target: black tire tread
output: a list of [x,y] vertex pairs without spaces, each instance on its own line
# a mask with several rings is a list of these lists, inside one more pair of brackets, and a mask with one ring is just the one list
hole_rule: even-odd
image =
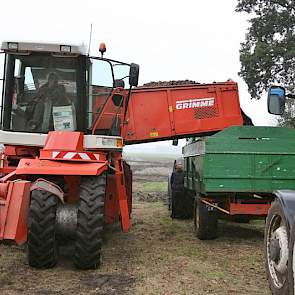
[[56,216],[56,211],[58,203],[58,200],[56,196],[45,191],[39,190],[33,190],[31,194],[31,199],[29,211],[28,241],[28,261],[30,266],[38,268],[49,268],[56,265],[58,256],[55,228]]
[[[218,234],[218,219],[217,212],[215,211],[209,212],[205,204],[201,201],[200,197],[196,197],[195,199],[194,206],[194,224],[196,236],[201,240],[211,240],[217,238]],[[199,223],[197,226],[196,210],[198,210],[199,214]]]
[[268,212],[267,218],[266,221],[264,239],[264,251],[265,265],[267,280],[268,278],[269,287],[273,295],[287,295],[292,293],[289,293],[289,281],[288,283],[289,278],[287,278],[285,283],[282,288],[278,289],[276,287],[272,282],[270,273],[268,265],[267,250],[267,237],[268,231],[270,224],[273,215],[278,215],[281,217],[285,224],[287,224],[286,217],[285,219],[284,213],[279,200],[275,199],[270,208]]
[[106,179],[104,174],[100,176],[88,176],[82,177],[80,188],[80,199],[78,209],[75,248],[74,263],[77,268],[82,269],[96,269],[100,264],[102,237],[104,217],[104,205],[105,189]]

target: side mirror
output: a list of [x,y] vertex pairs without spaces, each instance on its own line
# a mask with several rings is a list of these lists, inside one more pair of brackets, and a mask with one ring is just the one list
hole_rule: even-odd
[[281,115],[283,114],[285,109],[285,105],[286,97],[285,88],[278,86],[271,86],[269,90],[267,99],[268,103],[268,112],[275,115]]
[[129,85],[132,86],[138,86],[139,72],[139,65],[134,63],[133,62],[130,66],[129,77]]

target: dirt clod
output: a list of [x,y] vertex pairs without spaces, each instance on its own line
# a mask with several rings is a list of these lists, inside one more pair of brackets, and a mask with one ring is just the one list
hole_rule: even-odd
[[141,88],[152,87],[150,88],[156,87],[160,87],[175,86],[188,85],[195,84],[199,84],[201,83],[191,80],[172,80],[170,81],[160,81],[154,82],[154,81],[146,83],[141,86],[137,87],[140,88]]

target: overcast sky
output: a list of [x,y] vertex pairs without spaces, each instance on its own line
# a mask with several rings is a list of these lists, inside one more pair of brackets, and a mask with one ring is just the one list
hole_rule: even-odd
[[[103,41],[107,47],[106,57],[140,64],[140,85],[149,81],[168,80],[179,80],[188,79],[206,83],[217,81],[224,81],[230,78],[239,83],[241,104],[243,109],[254,121],[258,125],[266,125],[272,123],[272,117],[267,114],[265,97],[259,101],[251,100],[245,84],[237,75],[240,68],[239,57],[240,44],[244,39],[248,25],[247,20],[247,15],[235,13],[236,0],[217,1],[211,0],[172,0],[168,1],[150,0],[135,1],[131,0],[117,1],[113,0],[99,1],[95,0],[73,1],[51,1],[16,0],[12,1],[2,1],[1,5],[0,32],[0,40],[23,40],[51,42],[58,41],[62,43],[84,43],[88,45],[91,22],[93,26],[92,42],[90,53],[98,56],[99,43]],[[145,145],[145,149],[157,149],[168,144],[163,143],[159,145]]]

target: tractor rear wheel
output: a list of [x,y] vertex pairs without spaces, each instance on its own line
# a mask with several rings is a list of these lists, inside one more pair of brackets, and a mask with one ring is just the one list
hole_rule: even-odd
[[57,263],[58,253],[56,234],[56,229],[55,225],[56,221],[56,211],[58,203],[58,198],[54,195],[45,191],[36,189],[32,191],[29,211],[28,224],[28,261],[30,266],[38,268],[48,268],[53,267]]
[[293,224],[291,225],[290,234],[289,250],[288,263],[288,271],[289,294],[294,294],[294,285],[295,263],[295,220],[293,217]]
[[100,266],[100,262],[104,214],[104,204],[106,181],[106,177],[104,174],[99,176],[88,176],[82,177],[80,187],[80,198],[78,207],[77,222],[74,262],[75,266],[80,269],[94,269]]
[[204,204],[199,196],[195,196],[194,207],[194,227],[196,235],[200,240],[207,240],[214,239],[216,238],[218,234],[217,230],[218,224],[218,219],[217,212],[215,211],[210,211],[206,204]]
[[277,295],[285,295],[289,294],[288,277],[288,261],[290,253],[289,252],[289,235],[288,231],[287,222],[280,202],[277,198],[272,204],[268,212],[265,229],[264,242],[265,261],[266,271],[267,277],[272,294]]

